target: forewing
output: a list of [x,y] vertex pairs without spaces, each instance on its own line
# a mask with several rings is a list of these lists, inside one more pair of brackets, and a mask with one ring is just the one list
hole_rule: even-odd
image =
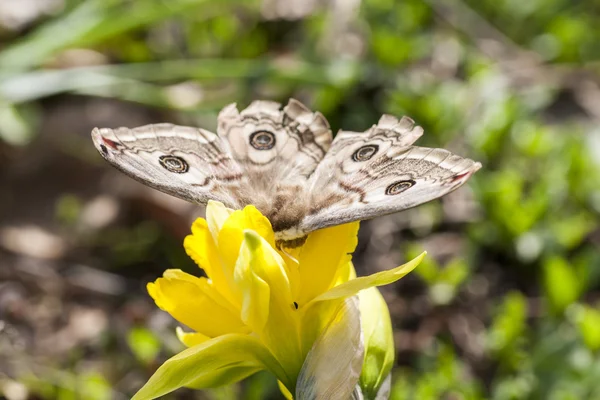
[[127,128],[95,128],[92,133],[94,144],[104,159],[128,175],[149,186],[193,203],[206,204],[208,200],[217,200],[232,208],[240,208],[236,195],[240,187],[244,185],[245,178],[241,167],[231,156],[227,143],[214,133],[198,128],[180,126],[164,123],[144,126],[131,129]]
[[327,120],[319,112],[313,112],[297,100],[291,99],[283,109],[279,103],[267,101],[254,101],[245,109],[239,112],[234,103],[225,107],[218,116],[218,133],[227,140],[231,148],[233,158],[244,167],[250,175],[268,177],[270,183],[286,181],[293,182],[298,179],[308,179],[331,145],[332,135]]
[[253,204],[269,218],[276,232],[292,227],[296,227],[308,209],[310,197],[308,190],[308,179],[325,155],[332,142],[332,135],[327,120],[319,112],[313,112],[297,100],[291,99],[283,109],[279,103],[267,101],[254,101],[245,109],[240,112],[234,104],[225,107],[218,116],[218,134],[228,142],[233,157],[245,171],[251,190],[244,192],[243,202]]
[[422,128],[414,126],[413,120],[405,117],[400,120],[385,114],[376,126],[363,133],[341,131],[336,137],[328,154],[316,170],[309,183],[311,190],[310,210],[300,225],[301,230],[308,232],[325,227],[357,220],[362,220],[393,213],[416,206],[442,196],[459,187],[466,182],[471,175],[481,167],[480,163],[457,156],[446,150],[411,146],[422,134]]

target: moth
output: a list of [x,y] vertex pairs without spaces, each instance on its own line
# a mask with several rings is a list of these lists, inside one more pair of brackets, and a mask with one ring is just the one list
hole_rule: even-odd
[[146,185],[193,203],[205,204],[211,199],[237,210],[252,203],[271,221],[279,248],[294,248],[303,244],[308,233],[323,228],[358,220],[364,220],[404,210],[442,196],[460,187],[481,167],[481,163],[455,155],[444,149],[419,147],[412,144],[424,133],[409,117],[398,118],[384,114],[378,122],[365,132],[339,131],[334,139],[328,121],[321,113],[312,111],[296,99],[290,99],[286,106],[270,101],[254,101],[240,113],[235,103],[224,107],[218,116],[217,134],[204,129],[162,123],[133,128],[95,128],[92,133],[93,142],[104,159],[123,172]]

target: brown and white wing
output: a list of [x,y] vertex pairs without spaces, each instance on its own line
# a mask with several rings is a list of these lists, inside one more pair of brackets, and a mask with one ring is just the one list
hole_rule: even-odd
[[254,101],[245,109],[239,112],[235,104],[227,105],[220,113],[218,119],[218,134],[228,141],[234,159],[243,166],[252,179],[264,180],[269,184],[287,181],[293,183],[309,177],[323,158],[332,143],[332,135],[328,122],[321,113],[312,111],[295,99],[291,99],[283,109],[279,103],[268,101]]
[[132,128],[95,128],[92,133],[93,142],[104,159],[126,174],[147,185],[193,203],[205,204],[210,200],[217,200],[232,208],[241,207],[235,194],[244,181],[243,169],[232,157],[226,141],[222,140],[218,135],[203,129],[163,123]]
[[308,179],[325,155],[332,142],[332,135],[328,122],[320,112],[313,112],[297,100],[291,99],[283,109],[279,103],[268,101],[254,101],[245,109],[240,112],[234,104],[225,107],[218,116],[218,134],[228,142],[233,157],[244,170],[251,188],[240,193],[241,201],[246,204],[254,204],[263,214],[267,216],[276,232],[291,227],[296,227],[308,209],[309,204]]
[[309,212],[300,224],[300,231],[308,232],[329,226],[357,220],[363,220],[404,210],[445,195],[465,183],[471,175],[481,167],[480,163],[453,154],[446,150],[411,146],[424,132],[409,118],[405,117],[400,120],[385,114],[376,126],[363,133],[341,131],[336,137],[326,157],[316,170],[309,182],[311,197]]

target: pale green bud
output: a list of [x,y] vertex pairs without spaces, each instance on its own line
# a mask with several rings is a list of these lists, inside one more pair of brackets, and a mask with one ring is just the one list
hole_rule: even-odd
[[359,292],[361,321],[363,332],[365,356],[359,382],[365,400],[370,400],[387,398],[384,393],[388,390],[390,372],[394,362],[395,351],[393,337],[393,331],[389,311],[385,301],[377,288],[373,287]]

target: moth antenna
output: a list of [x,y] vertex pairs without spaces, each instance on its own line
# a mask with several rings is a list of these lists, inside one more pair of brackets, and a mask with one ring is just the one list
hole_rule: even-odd
[[289,252],[288,249],[291,250],[296,248],[305,243],[306,237],[302,237],[302,238],[290,241],[276,240],[275,244],[277,249],[295,263],[299,264],[298,259]]
[[288,256],[295,264],[299,265],[299,261],[289,253],[285,250],[282,251],[286,254],[287,258]]
[[282,247],[278,245],[277,247],[279,251],[280,251],[284,254],[291,260],[298,265],[299,265],[299,261],[287,251],[285,247]]

